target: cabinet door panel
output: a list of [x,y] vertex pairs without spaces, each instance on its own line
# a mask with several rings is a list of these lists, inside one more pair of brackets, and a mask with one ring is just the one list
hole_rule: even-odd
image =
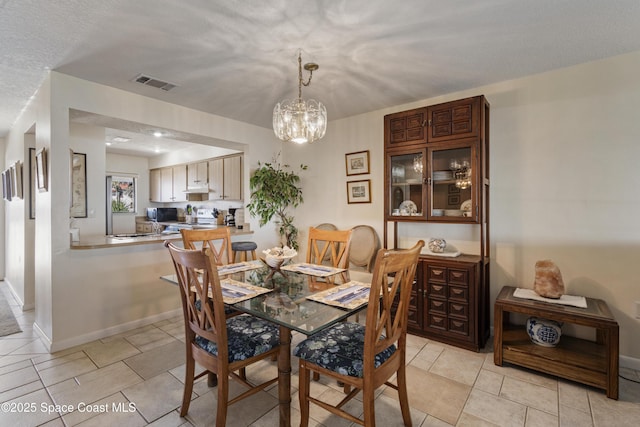
[[451,285],[447,286],[448,294],[448,299],[457,301],[462,302],[468,302],[469,300],[468,287],[464,286],[454,286]]
[[428,294],[431,299],[431,297],[442,298],[446,298],[447,287],[446,286],[441,284],[429,283],[428,286]]
[[425,129],[427,121],[427,108],[421,108],[410,110],[392,114],[385,116],[385,134],[384,138],[386,147],[400,147],[424,144],[427,142],[427,133]]
[[456,283],[460,284],[465,285],[468,283],[468,272],[467,270],[457,269],[449,269],[448,272],[448,281],[451,283]]
[[163,201],[162,196],[162,174],[161,169],[152,169],[149,174],[150,176],[150,202],[159,202]]
[[449,319],[448,330],[453,333],[461,335],[467,337],[469,334],[469,322],[453,319]]
[[431,328],[439,330],[443,330],[443,331],[447,329],[447,318],[443,316],[439,316],[434,314],[429,314],[427,317],[427,322],[426,322],[428,327]]
[[223,175],[224,175],[223,184],[224,189],[223,192],[223,196],[225,200],[242,200],[242,156],[234,156],[232,157],[224,158]]
[[223,159],[215,159],[209,161],[209,188],[211,196],[213,200],[223,200],[223,181],[224,177],[223,172]]
[[172,168],[161,168],[161,202],[169,202],[173,201],[173,173]]
[[449,301],[448,312],[451,317],[456,317],[468,320],[469,314],[468,305]]
[[173,201],[180,202],[187,201],[187,196],[186,192],[187,188],[187,172],[185,164],[180,166],[176,166],[172,168],[173,172]]
[[479,97],[470,98],[436,105],[428,107],[428,117],[429,129],[427,133],[427,143],[451,140],[460,138],[473,137],[479,135],[480,112],[481,105]]
[[443,268],[438,266],[428,265],[427,270],[427,279],[430,281],[440,281],[445,282],[446,280],[446,268]]
[[427,301],[429,302],[428,307],[430,313],[436,313],[444,315],[446,315],[446,307],[447,309],[446,301],[438,300],[431,298]]

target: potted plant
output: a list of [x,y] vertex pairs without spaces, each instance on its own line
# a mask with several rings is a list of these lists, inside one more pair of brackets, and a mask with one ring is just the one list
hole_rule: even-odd
[[[247,207],[252,215],[259,217],[259,225],[264,227],[275,215],[279,224],[278,230],[284,245],[297,250],[299,246],[297,241],[298,229],[293,223],[294,217],[287,212],[288,208],[294,208],[303,202],[302,190],[298,185],[300,178],[296,172],[289,170],[289,165],[281,165],[278,161],[279,153],[272,163],[258,163],[258,168],[250,179],[251,200]],[[306,170],[308,166],[301,164],[300,171]]]

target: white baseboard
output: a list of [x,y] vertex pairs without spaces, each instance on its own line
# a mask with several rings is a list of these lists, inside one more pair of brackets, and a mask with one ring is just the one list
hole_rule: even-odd
[[15,291],[9,280],[5,278],[5,279],[2,280],[8,285],[8,288],[11,293],[11,294],[21,307],[22,311],[26,311],[33,310],[35,306],[35,303],[25,305],[25,303]]
[[640,359],[621,355],[619,358],[619,363],[620,367],[625,368],[632,369],[638,371],[640,371]]
[[182,308],[177,309],[136,320],[104,329],[58,341],[52,341],[43,333],[39,327],[34,323],[34,328],[51,354],[52,353],[76,346],[124,332],[140,327],[155,323],[178,315],[182,315]]

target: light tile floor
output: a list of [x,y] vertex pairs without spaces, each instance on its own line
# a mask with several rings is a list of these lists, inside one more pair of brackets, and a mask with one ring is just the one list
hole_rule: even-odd
[[[32,329],[33,312],[21,312],[4,283],[0,281],[0,289],[10,302],[23,332],[0,338],[0,426],[180,426],[209,426],[215,423],[215,389],[209,389],[204,379],[196,384],[188,416],[182,419],[177,412],[181,402],[184,366],[183,319],[177,317],[49,355]],[[470,352],[411,335],[408,347],[408,374],[411,411],[414,426],[595,426],[640,426],[640,383],[621,379],[619,401],[608,399],[602,391],[519,368],[494,366],[490,343],[481,353]],[[277,390],[276,386],[229,407],[228,426],[278,426]],[[395,391],[382,387],[376,396],[376,417],[379,426],[401,426],[402,422]],[[336,383],[322,379],[312,383],[312,393],[331,403],[344,397]],[[351,424],[311,406],[312,426],[347,426]],[[292,383],[292,425],[298,425],[297,366],[294,359]],[[248,376],[276,375],[274,362],[265,362],[249,371]],[[621,376],[640,381],[640,373],[622,368]],[[361,415],[360,401],[347,404],[348,411]],[[294,344],[303,337],[294,334]]]

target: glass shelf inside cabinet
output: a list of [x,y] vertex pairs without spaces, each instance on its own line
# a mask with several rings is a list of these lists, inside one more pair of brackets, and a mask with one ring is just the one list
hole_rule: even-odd
[[471,163],[472,154],[470,146],[461,148],[436,150],[431,152],[431,164],[433,168],[431,172],[432,192],[431,199],[431,217],[470,217],[472,210],[472,191],[473,179]]
[[423,205],[424,201],[423,192],[423,187],[424,157],[422,153],[418,153],[406,154],[391,156],[391,169],[390,174],[391,180],[389,212],[391,216],[404,217],[418,217],[423,216]]

